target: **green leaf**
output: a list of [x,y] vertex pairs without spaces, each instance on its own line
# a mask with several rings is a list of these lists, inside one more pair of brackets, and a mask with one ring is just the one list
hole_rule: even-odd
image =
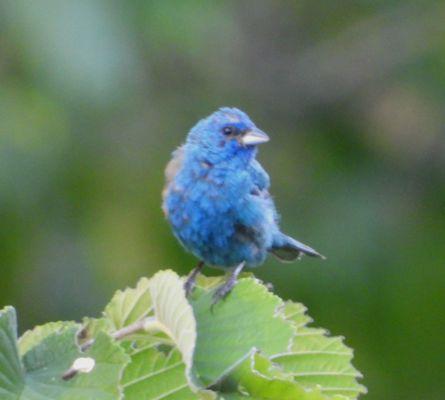
[[23,368],[19,356],[17,346],[17,330],[16,311],[11,307],[6,307],[0,311],[0,398],[6,400],[17,400],[24,384],[24,379]]
[[141,278],[138,282],[135,288],[128,288],[123,291],[117,291],[110,302],[106,307],[104,311],[104,317],[111,325],[111,329],[116,330],[129,325],[151,314],[153,310],[150,289],[150,280],[146,278]]
[[[7,308],[0,312],[0,394],[4,400],[112,400],[121,398],[118,384],[124,367],[128,361],[128,357],[120,346],[104,333],[99,334],[93,346],[85,353],[81,352],[76,343],[76,335],[79,327],[72,323],[55,323],[40,327],[27,333],[21,342],[24,354],[22,365],[19,360],[17,345],[15,313],[12,308]],[[88,374],[79,373],[67,382],[62,379],[62,374],[71,367],[72,362],[80,357],[89,357],[95,360],[95,368]]]
[[[33,399],[36,394],[48,399],[71,399],[100,400],[117,399],[121,398],[118,385],[123,368],[129,360],[121,348],[117,345],[105,334],[100,334],[88,352],[81,354],[75,343],[76,329],[67,329],[60,333],[55,333],[49,336],[24,356],[24,362],[27,373],[26,379],[27,383],[22,395],[24,399]],[[62,373],[69,369],[75,359],[86,356],[91,357],[95,360],[95,368],[88,374],[79,374],[70,380],[65,382],[61,378]]]
[[131,354],[132,360],[126,369],[122,380],[122,384],[124,391],[126,400],[150,400],[167,398],[170,400],[192,400],[197,399],[197,395],[192,392],[187,381],[185,371],[185,365],[182,359],[181,353],[176,349],[171,349],[168,353],[164,353],[150,346],[139,348],[135,348]]
[[121,399],[121,390],[119,385],[124,368],[129,361],[129,357],[120,346],[105,333],[100,333],[91,348],[86,353],[78,353],[77,357],[90,357],[94,359],[96,365],[92,372],[85,374],[80,373],[67,383],[72,385],[69,392],[73,399],[89,399],[94,400],[117,399]]
[[41,343],[45,338],[54,333],[60,334],[67,329],[79,329],[79,325],[74,322],[60,322],[52,322],[39,326],[38,326],[31,330],[26,331],[20,338],[18,343],[20,355],[22,356],[28,352],[34,347]]
[[119,343],[132,358],[125,370],[122,382],[127,399],[189,399],[213,397],[216,393],[202,390],[211,385],[222,390],[218,398],[230,400],[241,399],[350,400],[367,390],[356,382],[361,375],[351,364],[352,351],[344,345],[341,338],[328,338],[326,330],[306,327],[312,320],[306,313],[303,305],[290,302],[286,303],[271,293],[257,280],[251,277],[241,278],[229,296],[212,308],[212,295],[223,279],[201,277],[190,302],[185,297],[182,279],[172,271],[161,271],[149,280],[143,278],[136,287],[117,292],[105,310],[103,319],[86,319],[87,338],[96,336],[101,330],[110,333],[144,319],[147,331],[141,331],[125,338]]
[[[328,398],[322,394],[319,388],[307,389],[295,382],[291,375],[285,373],[279,368],[272,364],[270,360],[259,353],[253,355],[234,370],[229,379],[235,381],[238,386],[239,391],[253,399],[282,400],[327,400]],[[342,399],[344,397],[329,397],[329,399],[336,400]]]
[[270,293],[257,279],[245,278],[240,280],[227,298],[211,308],[213,290],[207,291],[200,290],[192,303],[197,323],[198,333],[193,362],[193,378],[196,383],[205,386],[214,384],[230,373],[237,366],[257,349],[262,351],[266,355],[270,355],[285,352],[290,344],[294,332],[292,327],[280,313],[283,303],[278,297]]
[[177,274],[172,271],[163,271],[156,274],[149,282],[149,287],[153,304],[155,317],[158,323],[162,325],[162,328],[174,342],[182,354],[183,360],[186,365],[187,369],[191,368],[196,339],[196,323],[192,307],[186,299],[182,281]]
[[350,399],[355,399],[362,393],[366,393],[366,388],[358,383],[357,379],[362,377],[361,373],[351,365],[353,351],[344,344],[342,337],[328,337],[326,330],[309,327],[306,325],[313,320],[305,314],[306,309],[302,304],[287,302],[285,310],[286,319],[290,321],[296,332],[289,351],[272,357],[273,361],[281,365],[285,371],[289,372],[302,387],[311,388],[319,386],[324,394],[331,395],[342,395]]
[[[198,389],[188,384],[186,369],[190,369],[196,338],[196,324],[192,308],[186,299],[181,278],[175,273],[171,271],[161,271],[149,280],[143,279],[137,284],[136,288],[117,293],[105,310],[104,315],[105,320],[109,319],[116,328],[126,327],[135,322],[147,317],[155,317],[153,328],[160,329],[169,336],[169,340],[151,332],[141,332],[126,339],[125,349],[131,357],[131,361],[126,368],[122,381],[126,399],[182,399],[215,398],[210,391],[195,393]],[[91,330],[96,330],[99,325],[106,326],[110,325],[99,320],[93,321],[88,321]]]
[[[136,287],[117,292],[105,309],[103,319],[93,320],[88,320],[86,329],[96,333],[99,327],[113,327],[110,332],[126,327],[147,317],[151,317],[153,321],[152,332],[140,332],[125,339],[135,341],[140,341],[145,344],[150,340],[150,345],[173,344],[179,349],[187,368],[191,367],[192,357],[196,339],[196,323],[192,308],[185,296],[182,279],[175,272],[167,270],[157,273],[149,280],[144,278],[139,281]],[[168,336],[167,340],[162,335],[156,334],[155,330],[160,330]]]

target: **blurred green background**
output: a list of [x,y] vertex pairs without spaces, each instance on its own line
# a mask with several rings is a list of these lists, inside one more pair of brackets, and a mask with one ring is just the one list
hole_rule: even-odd
[[261,148],[259,158],[272,177],[272,190],[281,213],[283,230],[327,254],[327,262],[305,259],[297,264],[283,265],[270,258],[257,272],[259,277],[272,283],[280,296],[305,302],[318,324],[347,337],[347,344],[355,348],[355,365],[364,373],[369,399],[444,399],[445,315],[445,9],[444,1],[240,1],[212,2],[190,1],[36,1],[2,0],[0,10],[0,305],[13,304],[18,308],[21,330],[49,320],[78,319],[84,315],[97,315],[114,291],[160,269],[171,268],[185,275],[196,262],[177,243],[161,213],[160,204],[164,166],[193,123],[223,105],[240,107],[273,138]]

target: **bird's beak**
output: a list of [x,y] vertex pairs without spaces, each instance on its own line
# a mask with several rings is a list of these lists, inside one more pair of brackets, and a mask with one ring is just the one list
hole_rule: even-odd
[[242,136],[240,141],[244,145],[257,145],[263,143],[265,143],[269,141],[269,136],[258,128],[254,128],[247,130]]

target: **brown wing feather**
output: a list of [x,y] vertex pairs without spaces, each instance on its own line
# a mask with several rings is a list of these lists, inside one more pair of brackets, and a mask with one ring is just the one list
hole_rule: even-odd
[[174,179],[176,175],[181,168],[183,163],[184,156],[184,152],[183,145],[173,152],[172,158],[167,165],[165,171],[165,175],[166,181],[162,192],[163,204],[162,208],[165,216],[169,215],[165,206],[165,199],[168,193],[170,185]]

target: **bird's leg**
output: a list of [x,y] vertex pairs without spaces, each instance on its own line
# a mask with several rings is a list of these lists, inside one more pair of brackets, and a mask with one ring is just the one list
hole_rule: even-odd
[[199,274],[201,271],[205,264],[203,261],[199,261],[196,267],[192,270],[184,284],[184,288],[186,293],[187,298],[190,295],[194,288],[196,284],[196,279]]
[[227,296],[236,284],[238,275],[240,274],[245,265],[245,262],[243,262],[234,268],[228,279],[225,283],[218,287],[213,296],[213,301],[212,305],[214,305]]

